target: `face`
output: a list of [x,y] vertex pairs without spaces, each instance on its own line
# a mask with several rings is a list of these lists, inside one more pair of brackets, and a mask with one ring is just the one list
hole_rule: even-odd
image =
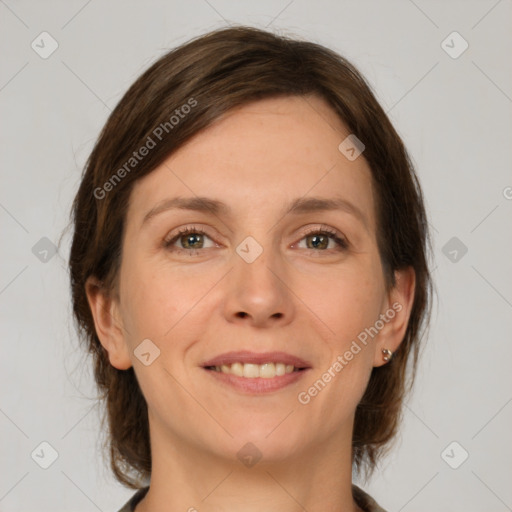
[[350,439],[355,409],[363,394],[373,367],[383,364],[381,348],[396,349],[404,333],[403,315],[392,304],[406,302],[399,290],[387,291],[376,239],[375,197],[370,170],[363,155],[350,162],[337,147],[350,134],[329,106],[317,97],[262,100],[232,111],[189,142],[133,187],[127,214],[119,279],[119,298],[109,306],[114,323],[104,327],[95,315],[97,330],[114,366],[123,370],[133,366],[148,407],[152,435],[232,460],[244,444],[251,441],[268,461],[302,454],[322,444]]

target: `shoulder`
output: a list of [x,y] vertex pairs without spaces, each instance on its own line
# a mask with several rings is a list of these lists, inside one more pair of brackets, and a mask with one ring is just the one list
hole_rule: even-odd
[[146,494],[149,489],[149,486],[148,486],[138,490],[130,499],[118,512],[133,512],[135,508],[135,507],[142,499]]
[[354,500],[359,507],[365,512],[386,512],[373,498],[360,488],[353,484],[352,489]]

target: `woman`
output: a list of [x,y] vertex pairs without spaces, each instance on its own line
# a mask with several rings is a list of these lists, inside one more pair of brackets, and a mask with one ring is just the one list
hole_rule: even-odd
[[363,78],[351,64],[328,48],[239,26],[206,34],[164,55],[133,84],[110,116],[88,161],[73,207],[74,233],[70,261],[74,313],[86,345],[94,357],[96,381],[105,398],[112,470],[120,482],[138,491],[121,511],[230,510],[382,511],[377,502],[352,482],[352,472],[369,478],[398,429],[403,401],[413,381],[405,379],[408,364],[414,376],[421,334],[428,318],[430,281],[426,259],[427,223],[420,187],[401,140]]

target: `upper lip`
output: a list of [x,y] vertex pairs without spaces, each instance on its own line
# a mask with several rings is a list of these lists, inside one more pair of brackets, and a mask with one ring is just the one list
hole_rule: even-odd
[[204,362],[201,366],[206,367],[228,365],[239,362],[240,363],[256,364],[260,365],[266,363],[282,363],[288,365],[292,365],[296,368],[309,368],[310,364],[299,357],[283,352],[275,351],[271,352],[257,353],[249,351],[231,351],[217,356]]

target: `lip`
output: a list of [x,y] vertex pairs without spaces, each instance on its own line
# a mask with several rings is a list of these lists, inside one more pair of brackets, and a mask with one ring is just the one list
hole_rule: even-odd
[[[232,351],[220,355],[208,360],[200,365],[204,368],[215,366],[228,365],[238,362],[245,364],[257,364],[259,365],[270,362],[277,363],[282,363],[286,365],[292,365],[296,368],[301,369],[309,369],[311,364],[296,356],[283,352],[274,351],[272,352],[257,353],[249,351]],[[261,379],[271,381],[275,379]],[[283,376],[274,378],[281,378],[285,376]],[[251,379],[253,380],[260,380],[259,379]],[[246,380],[250,379],[242,378]]]
[[279,390],[296,382],[302,378],[305,374],[309,373],[309,368],[297,371],[280,376],[276,376],[272,378],[249,378],[241,377],[231,374],[227,374],[204,368],[206,372],[219,382],[243,393],[254,394],[261,394],[268,393]]
[[[310,363],[296,356],[280,351],[257,353],[249,351],[232,351],[220,355],[206,361],[201,365],[212,377],[222,384],[243,393],[254,394],[262,394],[276,391],[292,384],[303,378],[311,367]],[[270,378],[251,378],[239,377],[235,375],[222,373],[211,369],[211,367],[225,365],[230,365],[238,362],[244,364],[262,364],[271,362],[292,365],[298,370],[281,376],[277,376]]]

